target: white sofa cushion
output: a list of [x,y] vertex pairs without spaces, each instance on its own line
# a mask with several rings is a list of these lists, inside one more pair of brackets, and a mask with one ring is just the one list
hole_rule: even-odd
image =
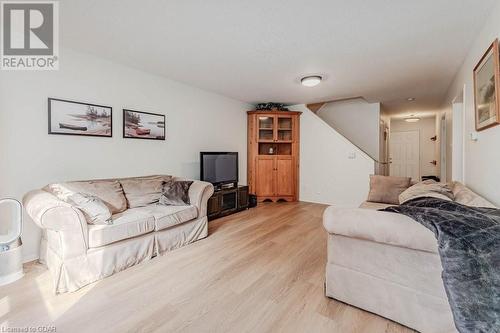
[[152,205],[145,207],[138,208],[143,212],[154,217],[155,231],[163,230],[171,227],[177,225],[181,224],[194,219],[198,217],[198,211],[196,207],[191,205],[189,206],[167,206],[159,204],[157,205]]
[[50,184],[43,188],[45,190],[51,193],[63,201],[68,202],[68,198],[75,193],[83,193],[89,195],[95,196],[102,200],[113,214],[121,213],[127,209],[127,202],[123,192],[121,184],[115,180],[92,180],[88,181],[80,181],[61,183]]
[[323,220],[324,227],[330,234],[334,234],[377,242],[418,250],[437,253],[437,242],[432,232],[409,217],[401,214],[358,208],[339,208],[331,206],[326,209],[324,213]]
[[122,213],[117,214],[113,216],[113,224],[109,225],[88,225],[89,239],[89,247],[92,248],[103,246],[109,244],[122,240],[134,237],[151,232],[155,229],[155,218],[147,212],[141,210],[141,208],[136,208],[127,210]]

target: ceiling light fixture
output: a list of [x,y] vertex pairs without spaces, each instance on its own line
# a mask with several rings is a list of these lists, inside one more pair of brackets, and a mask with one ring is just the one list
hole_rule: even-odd
[[301,80],[301,84],[304,86],[309,87],[313,87],[317,85],[322,81],[322,78],[323,77],[315,75],[317,76],[307,76],[302,78]]
[[410,117],[406,118],[405,119],[406,122],[413,123],[420,121],[420,118],[416,117],[415,118],[412,114]]

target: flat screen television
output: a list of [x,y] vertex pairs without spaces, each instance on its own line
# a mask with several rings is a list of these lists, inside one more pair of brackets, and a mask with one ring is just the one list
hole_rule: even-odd
[[203,181],[209,182],[215,185],[220,185],[238,182],[238,152],[200,152],[200,179]]

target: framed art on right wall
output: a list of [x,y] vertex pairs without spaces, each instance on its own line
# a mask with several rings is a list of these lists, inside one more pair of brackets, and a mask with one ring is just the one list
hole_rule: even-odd
[[474,69],[473,73],[474,79],[474,93],[475,115],[475,120],[476,130],[480,131],[496,125],[500,124],[500,100],[499,96],[500,82],[500,67],[499,42],[497,38],[490,46]]

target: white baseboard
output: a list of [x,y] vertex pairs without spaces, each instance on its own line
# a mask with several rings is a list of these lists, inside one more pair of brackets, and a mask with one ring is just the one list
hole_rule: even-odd
[[27,263],[38,260],[39,258],[39,256],[35,254],[31,255],[25,256],[23,256],[23,263]]

